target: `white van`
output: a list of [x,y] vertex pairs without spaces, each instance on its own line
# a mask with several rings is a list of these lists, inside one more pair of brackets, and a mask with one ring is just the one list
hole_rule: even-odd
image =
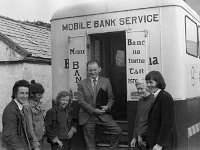
[[192,150],[200,148],[200,142],[196,142],[200,137],[200,42],[200,17],[182,0],[105,0],[95,1],[79,3],[65,7],[57,11],[53,16],[51,21],[52,41],[52,58],[53,80],[53,97],[55,98],[58,92],[62,90],[71,90],[74,94],[77,90],[77,83],[87,77],[86,66],[87,61],[94,59],[98,60],[102,68],[101,74],[109,78],[112,84],[116,102],[113,108],[113,115],[115,120],[128,120],[129,128],[129,139],[131,139],[134,124],[135,110],[138,100],[135,94],[137,92],[134,83],[136,78],[145,76],[149,71],[156,70],[160,71],[163,75],[167,84],[166,89],[174,98],[176,113],[176,122],[178,134],[178,149],[182,149]]

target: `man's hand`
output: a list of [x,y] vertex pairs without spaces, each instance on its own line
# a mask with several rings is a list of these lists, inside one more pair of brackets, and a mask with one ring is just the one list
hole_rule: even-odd
[[151,150],[162,150],[162,146],[161,146],[157,144],[153,147],[153,149]]
[[94,112],[94,113],[98,115],[101,115],[106,112],[101,109],[96,108]]
[[135,147],[136,139],[137,138],[133,138],[130,144],[131,147]]
[[40,148],[38,146],[33,149],[35,150],[40,150]]
[[58,147],[62,148],[63,147],[63,143],[59,140],[56,142],[58,145]]
[[138,144],[141,146],[146,146],[147,142],[145,142],[143,141],[141,136],[139,134],[138,137]]
[[67,138],[70,139],[71,139],[74,133],[74,132],[71,128],[67,135]]
[[109,106],[101,106],[101,110],[106,112],[109,108],[107,107]]

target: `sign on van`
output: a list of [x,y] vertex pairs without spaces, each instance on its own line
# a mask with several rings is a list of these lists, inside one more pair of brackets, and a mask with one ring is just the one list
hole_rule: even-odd
[[148,71],[147,63],[147,51],[146,47],[147,43],[147,30],[143,30],[145,31],[127,31],[126,47],[127,47],[126,57],[127,65],[127,100],[137,100],[139,99],[137,90],[135,84],[135,80],[138,79],[144,79],[147,71]]
[[103,19],[90,20],[75,22],[73,22],[62,24],[62,31],[69,31],[80,30],[89,29],[94,28],[92,29],[108,27],[121,26],[137,24],[144,24],[148,23],[157,22],[159,21],[159,14],[155,13],[149,14],[144,14],[132,16],[128,16],[124,17],[113,16],[113,18]]
[[69,37],[69,72],[69,88],[73,93],[77,91],[77,83],[81,80],[85,78],[86,78],[86,72],[87,56],[85,42],[85,36],[79,36],[75,37]]

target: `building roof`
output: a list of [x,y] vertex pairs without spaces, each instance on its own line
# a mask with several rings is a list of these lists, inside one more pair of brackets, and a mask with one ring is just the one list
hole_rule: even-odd
[[60,9],[55,12],[51,19],[51,21],[55,20],[68,18],[75,17],[85,16],[89,15],[100,14],[116,12],[123,11],[128,11],[132,10],[150,8],[157,7],[172,6],[176,6],[181,7],[187,10],[198,19],[199,17],[196,12],[191,9],[183,0],[90,0],[92,1],[88,1],[76,3],[71,5],[67,5]]
[[51,58],[51,35],[50,30],[49,28],[33,25],[20,22],[22,21],[18,21],[2,16],[0,16],[0,39],[6,41],[7,44],[12,45],[12,48],[18,52],[20,54],[24,56],[31,56],[32,58],[49,59]]

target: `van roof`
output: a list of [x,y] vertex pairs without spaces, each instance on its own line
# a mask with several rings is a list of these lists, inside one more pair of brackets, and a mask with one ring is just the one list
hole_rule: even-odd
[[178,6],[184,8],[184,9],[189,11],[195,18],[199,20],[199,17],[196,12],[189,7],[183,0],[91,0],[89,1],[82,2],[71,4],[72,5],[67,5],[62,8],[61,8],[55,12],[51,19],[51,21],[60,19],[76,17],[83,16],[98,14],[108,13],[113,12],[125,11],[139,9],[150,8],[154,7],[173,6]]

